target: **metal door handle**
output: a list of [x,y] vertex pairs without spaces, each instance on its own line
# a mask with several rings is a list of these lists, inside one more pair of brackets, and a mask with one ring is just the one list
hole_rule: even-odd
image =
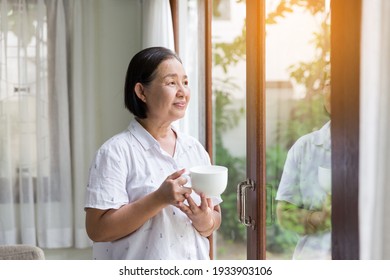
[[248,189],[252,191],[256,190],[255,189],[254,181],[250,179],[246,179],[248,180],[239,183],[237,187],[237,206],[239,221],[243,224],[248,227],[255,228],[255,220],[246,214],[246,207],[247,191]]

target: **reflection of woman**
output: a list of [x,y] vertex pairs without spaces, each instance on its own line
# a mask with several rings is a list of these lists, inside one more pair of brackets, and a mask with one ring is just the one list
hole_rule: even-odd
[[[277,213],[278,219],[280,223],[284,228],[297,232],[300,236],[293,255],[294,259],[331,259],[331,235],[330,230],[331,220],[330,195],[319,185],[318,178],[318,166],[330,168],[331,160],[330,122],[327,122],[321,129],[303,136],[297,140],[288,153],[276,198],[278,200]],[[325,88],[325,107],[330,114],[330,101],[329,103],[330,85]]]
[[207,238],[218,228],[221,222],[220,205],[214,206],[219,200],[213,202],[202,194],[198,195],[189,188],[183,187],[188,181],[182,176],[185,170],[195,165],[209,165],[210,161],[208,154],[197,140],[176,130],[171,124],[184,116],[190,97],[187,76],[177,55],[165,48],[153,47],[144,50],[135,55],[129,64],[125,87],[125,105],[135,116],[127,130],[111,138],[99,149],[91,166],[86,196],[86,226],[89,237],[94,241],[94,257],[98,259],[209,259],[209,242]]

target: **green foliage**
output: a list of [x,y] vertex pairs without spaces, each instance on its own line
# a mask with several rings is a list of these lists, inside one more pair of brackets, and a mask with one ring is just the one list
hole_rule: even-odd
[[228,175],[228,186],[226,190],[222,196],[223,202],[221,205],[223,216],[223,222],[221,225],[220,231],[226,240],[230,240],[241,241],[246,239],[246,229],[243,225],[239,223],[238,218],[236,205],[237,205],[236,195],[237,191],[237,186],[240,181],[246,176],[246,168],[245,159],[232,156],[228,150],[221,144],[217,149],[216,158],[216,163],[226,166],[229,170]]
[[276,221],[276,203],[275,198],[277,187],[279,184],[283,169],[285,160],[287,155],[287,148],[277,143],[276,144],[266,148],[266,163],[267,165],[266,170],[267,192],[267,216],[266,245],[267,251],[278,254],[290,252],[291,253],[297,242],[298,238],[297,233],[282,229]]
[[214,101],[214,129],[215,157],[215,163],[228,167],[228,185],[226,190],[222,196],[223,202],[221,205],[223,216],[223,221],[220,230],[225,239],[241,241],[246,238],[246,234],[245,227],[238,222],[236,207],[236,185],[246,176],[246,167],[245,158],[235,157],[225,148],[223,141],[223,133],[237,126],[240,120],[246,115],[243,107],[238,108],[233,106],[232,92],[239,88],[229,79],[215,80],[213,93]]
[[291,111],[289,120],[285,130],[281,132],[281,138],[285,140],[285,150],[292,146],[295,141],[301,136],[313,131],[320,129],[325,122],[329,120],[329,116],[324,107],[323,102],[323,98],[321,94],[317,94],[311,97],[296,101]]
[[238,108],[233,106],[232,93],[241,89],[232,81],[234,79],[230,78],[220,79],[216,78],[214,81],[213,92],[214,104],[214,119],[215,137],[219,142],[224,132],[232,129],[237,126],[239,122],[245,115],[245,111],[242,106]]
[[267,184],[271,185],[274,188],[279,185],[279,183],[283,169],[285,160],[287,155],[287,149],[279,144],[279,143],[276,144],[271,146],[266,149],[266,165],[267,163],[266,174]]
[[313,32],[314,39],[311,42],[314,46],[316,50],[314,60],[305,62],[301,61],[289,67],[290,76],[296,83],[304,86],[306,90],[306,100],[312,98],[312,97],[321,93],[325,84],[329,82],[330,78],[330,26],[325,17],[325,21],[321,24],[319,32]]
[[281,253],[285,254],[288,253],[292,254],[292,252],[298,240],[298,235],[294,232],[286,230],[282,228],[277,224],[276,224],[271,227],[267,227],[266,237],[267,243],[267,251],[269,252],[281,254]]
[[214,65],[222,68],[225,74],[227,72],[227,68],[232,65],[234,65],[240,61],[244,60],[246,57],[246,25],[244,21],[244,23],[241,34],[234,39],[231,43],[227,43],[223,42],[214,44],[213,57]]

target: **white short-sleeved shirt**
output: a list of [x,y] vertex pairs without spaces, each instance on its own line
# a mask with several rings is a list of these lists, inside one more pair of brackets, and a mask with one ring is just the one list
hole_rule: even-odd
[[[177,137],[175,152],[173,157],[160,148],[159,143],[134,119],[129,125],[128,129],[106,141],[97,152],[91,165],[89,180],[86,192],[86,200],[85,207],[101,209],[117,209],[124,205],[135,201],[151,192],[155,191],[170,174],[182,168],[188,169],[193,166],[210,164],[210,158],[202,145],[194,138],[188,135],[182,134],[175,130]],[[119,240],[112,242],[94,242],[93,247],[93,259],[102,259],[209,259],[209,243],[208,239],[200,235],[192,225],[190,219],[175,206],[167,206],[133,233]],[[201,198],[193,191],[191,195],[198,204]],[[213,198],[215,205],[223,201],[219,198]]]
[[[321,210],[327,195],[325,190],[319,185],[318,178],[318,166],[330,168],[331,160],[330,122],[328,122],[319,130],[300,137],[288,152],[282,176],[276,196],[276,200],[286,201],[305,209],[316,211]],[[295,249],[293,259],[331,259],[331,232],[321,233],[301,236]]]

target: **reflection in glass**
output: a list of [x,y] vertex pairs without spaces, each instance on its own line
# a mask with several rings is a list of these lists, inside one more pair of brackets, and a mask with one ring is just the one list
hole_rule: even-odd
[[267,184],[273,190],[266,195],[276,193],[276,223],[267,224],[267,259],[330,259],[331,236],[330,156],[330,108],[328,104],[330,91],[329,82],[330,73],[329,34],[329,3],[323,0],[294,2],[286,1],[266,1],[267,21],[266,32],[266,68],[267,148],[266,152]]
[[330,120],[320,129],[309,133],[299,138],[294,144],[288,152],[276,198],[278,200],[277,213],[280,225],[284,228],[300,234],[299,239],[293,255],[294,259],[331,259],[330,241],[331,235],[331,206],[330,191],[331,187],[330,180],[331,147],[330,142]]

